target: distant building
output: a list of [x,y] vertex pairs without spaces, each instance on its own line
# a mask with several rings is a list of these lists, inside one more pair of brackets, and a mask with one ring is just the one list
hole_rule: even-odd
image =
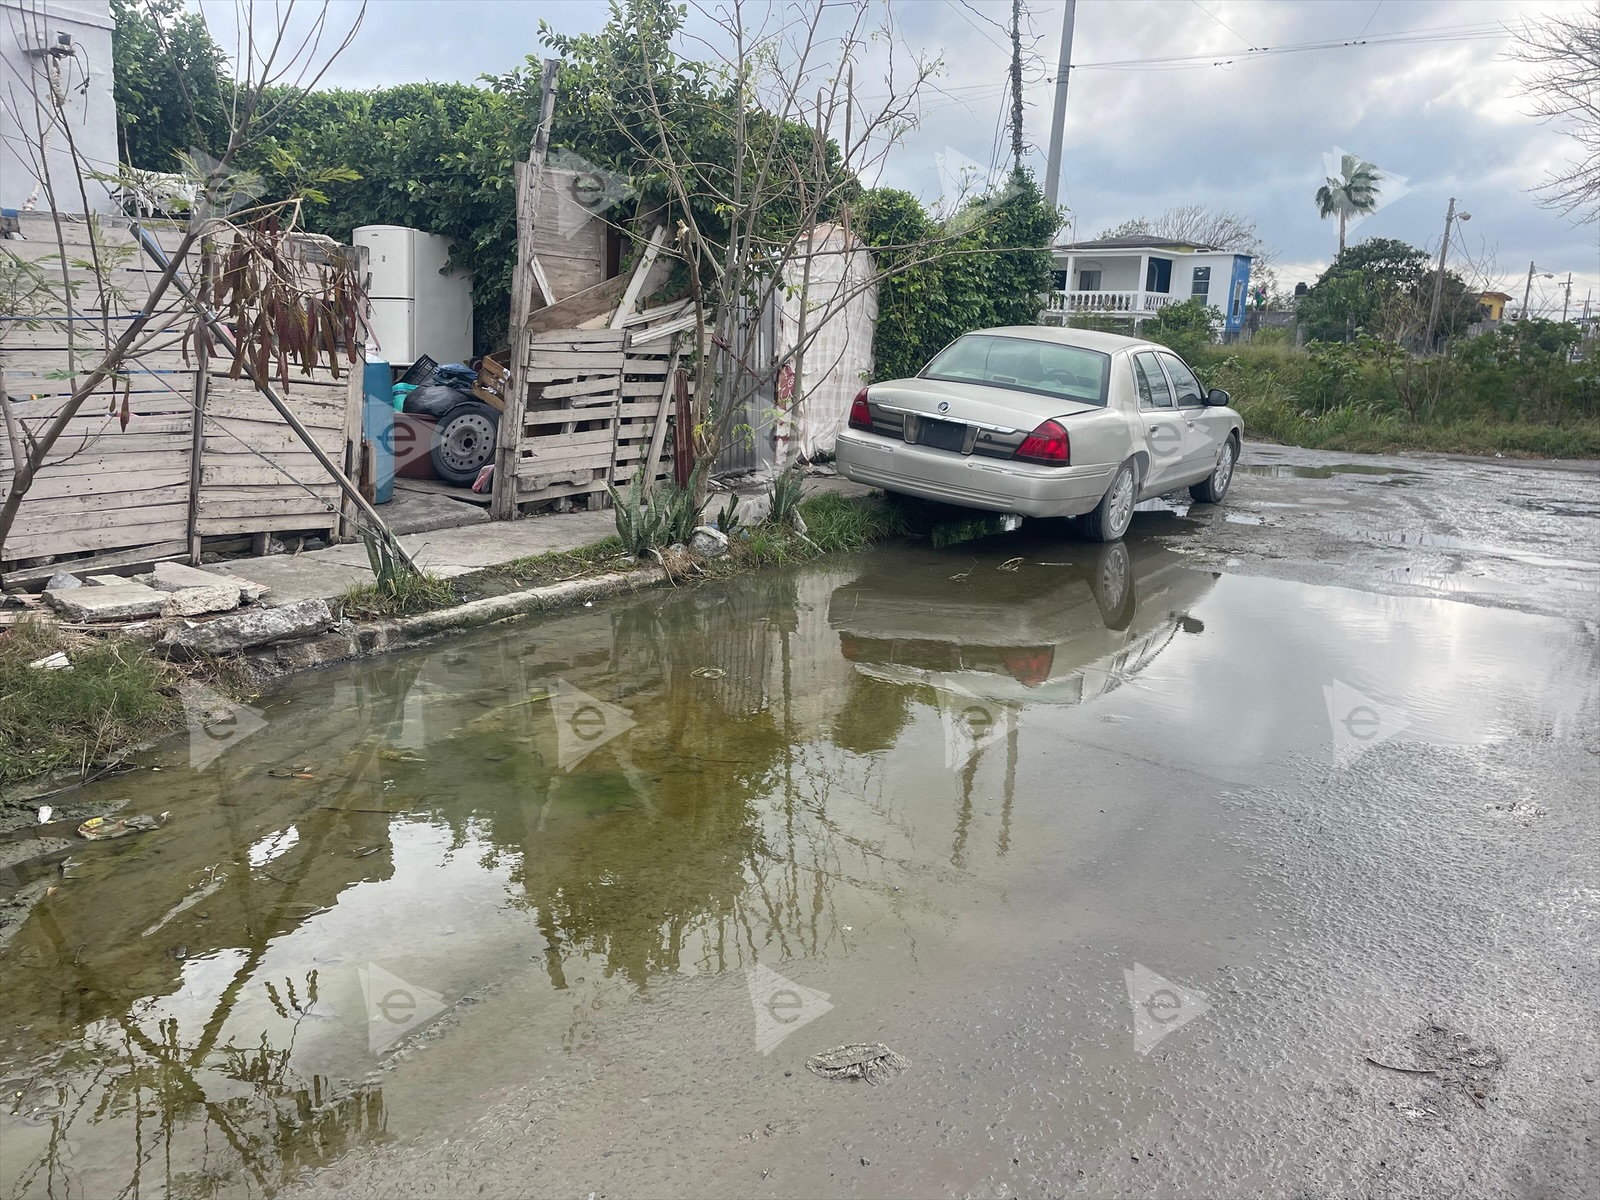
[[[115,25],[108,0],[0,0],[0,73],[4,73],[7,104],[0,106],[0,208],[49,212],[50,202],[43,184],[41,161],[48,162],[51,181],[61,210],[81,210],[77,175],[64,132],[46,117],[42,144],[34,97],[49,115],[52,72],[58,81],[74,142],[89,171],[115,175],[119,158],[116,111],[113,97],[112,36]],[[107,185],[90,177],[84,181],[92,211],[116,211]]]
[[1508,294],[1496,291],[1485,291],[1477,293],[1474,297],[1480,309],[1481,319],[1492,322],[1498,322],[1504,319],[1504,312],[1506,304],[1514,298]]
[[1043,317],[1063,323],[1078,314],[1126,318],[1135,326],[1167,305],[1197,298],[1222,312],[1224,335],[1237,334],[1242,325],[1248,297],[1251,256],[1171,239],[1144,235],[1096,239],[1054,247],[1055,285]]

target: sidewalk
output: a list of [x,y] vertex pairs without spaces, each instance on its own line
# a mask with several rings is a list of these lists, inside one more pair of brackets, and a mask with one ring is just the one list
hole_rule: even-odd
[[[530,555],[578,549],[615,534],[614,512],[603,510],[524,518],[514,521],[485,521],[464,526],[399,535],[399,542],[421,567],[447,579]],[[364,543],[356,542],[314,551],[235,560],[206,568],[242,578],[269,588],[263,603],[279,605],[310,598],[332,599],[355,586],[373,581]]]
[[[455,577],[532,555],[580,549],[615,534],[615,513],[609,509],[527,517],[512,521],[490,521],[485,509],[437,495],[430,495],[397,487],[395,503],[379,507],[379,513],[397,534],[399,542],[422,568],[445,578]],[[276,606],[310,598],[333,599],[355,586],[373,581],[364,543],[356,542],[313,551],[233,560],[204,568],[248,580],[269,589],[262,603]],[[870,490],[834,475],[807,476],[806,495],[832,492],[857,496]],[[713,496],[704,518],[710,521],[723,500]],[[741,488],[741,495],[757,494]]]

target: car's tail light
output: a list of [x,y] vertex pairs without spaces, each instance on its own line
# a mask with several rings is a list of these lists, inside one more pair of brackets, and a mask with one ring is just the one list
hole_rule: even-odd
[[1055,420],[1046,420],[1028,435],[1014,453],[1014,459],[1052,465],[1070,465],[1070,446],[1067,430]]
[[1053,665],[1054,645],[1029,649],[1010,649],[1002,652],[1002,661],[1006,670],[1015,680],[1029,688],[1037,687],[1048,679]]
[[870,432],[873,428],[867,389],[863,388],[854,398],[848,418],[849,428]]

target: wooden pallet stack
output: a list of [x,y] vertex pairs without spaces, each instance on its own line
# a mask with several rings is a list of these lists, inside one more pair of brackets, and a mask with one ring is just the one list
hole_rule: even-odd
[[664,435],[671,408],[671,370],[676,358],[672,338],[660,339],[635,351],[629,331],[573,329],[530,334],[526,372],[526,393],[517,450],[517,506],[537,505],[564,498],[593,509],[605,505],[607,486],[628,484],[644,462],[654,461],[653,477],[660,479],[671,468],[670,445]]

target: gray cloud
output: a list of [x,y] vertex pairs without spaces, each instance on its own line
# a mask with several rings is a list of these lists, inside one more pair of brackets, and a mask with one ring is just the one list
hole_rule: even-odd
[[[1547,271],[1576,274],[1575,300],[1600,283],[1600,247],[1594,227],[1574,229],[1563,217],[1539,207],[1529,190],[1570,151],[1566,138],[1526,116],[1502,39],[1376,46],[1284,55],[1183,70],[1081,68],[1071,80],[1064,177],[1079,236],[1087,236],[1128,217],[1190,202],[1226,207],[1255,216],[1291,280],[1323,266],[1336,247],[1336,229],[1318,218],[1311,195],[1322,180],[1322,154],[1339,146],[1407,179],[1411,192],[1361,224],[1355,236],[1389,236],[1436,249],[1448,196],[1473,214],[1451,256],[1497,261],[1503,285],[1518,296],[1530,257]],[[1084,64],[1202,52],[1224,61],[1253,45],[1271,46],[1442,27],[1511,25],[1552,5],[1480,0],[1329,0],[1314,4],[1227,0],[1080,0],[1074,61]],[[943,59],[944,68],[922,106],[921,124],[886,159],[880,180],[934,199],[940,189],[935,157],[948,147],[985,165],[1006,160],[1007,0],[900,0],[888,10],[903,47]],[[469,81],[539,54],[539,19],[565,32],[594,31],[606,21],[606,5],[585,0],[373,0],[356,48],[331,73],[329,82],[360,88],[420,79]],[[1026,130],[1031,164],[1043,175],[1061,0],[1032,0]],[[881,52],[878,48],[855,73],[858,91],[883,95]],[[209,0],[202,6],[226,45],[230,11]],[[1549,281],[1540,281],[1546,303],[1561,304]]]

